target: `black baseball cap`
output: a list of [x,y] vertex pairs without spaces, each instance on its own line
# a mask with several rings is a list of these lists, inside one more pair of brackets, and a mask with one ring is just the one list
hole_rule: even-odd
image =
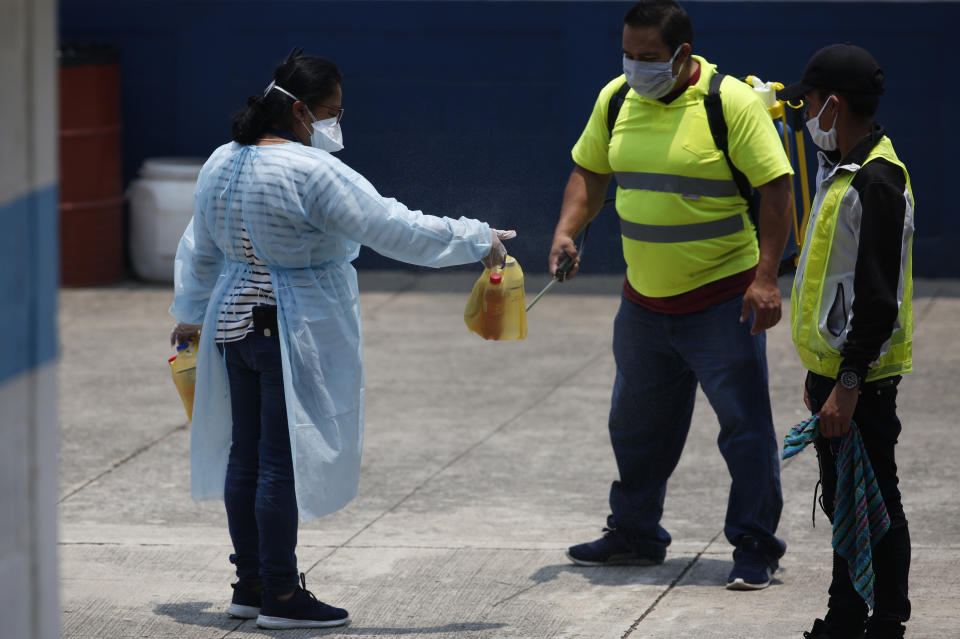
[[796,100],[812,89],[825,89],[869,95],[878,95],[883,93],[884,74],[876,61],[869,52],[858,46],[847,43],[830,45],[819,50],[811,57],[804,70],[801,80],[777,92],[778,99],[785,101]]

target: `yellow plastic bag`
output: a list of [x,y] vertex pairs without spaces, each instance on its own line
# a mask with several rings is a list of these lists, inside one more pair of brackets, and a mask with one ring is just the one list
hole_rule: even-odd
[[524,340],[527,333],[523,271],[515,258],[507,256],[504,267],[484,270],[474,286],[464,312],[464,319],[467,326],[471,331],[488,340]]
[[185,346],[181,346],[177,354],[168,360],[171,367],[172,378],[188,416],[188,420],[192,420],[192,412],[194,399],[196,376],[196,365],[198,345],[198,339],[193,337]]

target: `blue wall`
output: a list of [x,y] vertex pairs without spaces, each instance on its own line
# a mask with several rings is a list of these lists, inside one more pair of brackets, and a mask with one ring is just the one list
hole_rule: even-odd
[[56,329],[56,295],[59,280],[57,190],[52,186],[23,194],[8,202],[0,203],[0,228],[5,229],[0,236],[0,254],[3,258],[3,265],[0,269],[0,284],[6,297],[0,329],[0,383],[54,360],[57,354]]
[[[230,115],[270,81],[272,69],[295,44],[338,63],[344,75],[344,160],[369,178],[383,193],[432,214],[479,217],[500,228],[517,228],[520,234],[509,246],[527,270],[543,269],[571,160],[569,153],[603,84],[621,72],[620,25],[629,2],[339,2],[244,0],[61,0],[61,40],[106,41],[122,47],[125,179],[131,180],[145,157],[168,155],[205,155],[230,137]],[[960,217],[948,213],[947,154],[958,123],[948,121],[948,105],[960,104],[960,90],[950,74],[950,43],[960,19],[960,3],[735,2],[685,2],[695,28],[694,49],[728,73],[789,81],[797,79],[812,51],[832,42],[850,41],[870,49],[886,71],[887,87],[879,115],[911,173],[918,206],[915,273],[922,276],[960,276]],[[622,268],[616,213],[608,207],[593,226],[584,272],[616,272]],[[365,251],[357,267],[383,268],[395,263]]]

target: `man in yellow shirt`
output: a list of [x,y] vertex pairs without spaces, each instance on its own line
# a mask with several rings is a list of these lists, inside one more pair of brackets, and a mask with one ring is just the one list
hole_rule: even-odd
[[[614,352],[617,370],[608,425],[620,475],[610,490],[611,513],[601,539],[568,548],[567,555],[575,564],[593,566],[620,564],[649,565],[661,563],[672,538],[660,524],[667,482],[680,457],[689,427],[698,382],[711,402],[720,422],[719,446],[732,478],[724,531],[734,550],[734,565],[726,584],[731,589],[766,588],[786,546],[775,534],[782,508],[777,445],[769,401],[764,331],[779,322],[782,308],[776,275],[791,223],[790,165],[771,119],[753,89],[732,77],[723,78],[719,87],[731,161],[759,191],[759,233],[754,227],[727,160],[713,139],[704,103],[717,68],[692,52],[693,33],[687,13],[674,0],[648,0],[637,3],[625,16],[623,33],[624,75],[610,82],[600,93],[589,120],[572,153],[576,165],[567,184],[549,258],[551,274],[566,256],[577,257],[574,239],[600,210],[611,175],[617,176],[617,204],[627,271],[622,302],[614,326]],[[630,86],[611,130],[607,125],[608,106],[624,81]]]

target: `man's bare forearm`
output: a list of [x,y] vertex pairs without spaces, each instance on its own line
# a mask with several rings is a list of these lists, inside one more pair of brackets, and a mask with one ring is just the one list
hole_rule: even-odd
[[603,204],[606,189],[611,177],[609,174],[597,174],[577,166],[572,172],[565,189],[560,216],[554,235],[564,235],[571,238],[575,238],[599,211]]
[[757,188],[761,196],[758,219],[759,223],[758,235],[760,252],[756,279],[766,283],[776,283],[781,259],[791,229],[791,216],[794,208],[791,198],[789,175],[783,175]]

